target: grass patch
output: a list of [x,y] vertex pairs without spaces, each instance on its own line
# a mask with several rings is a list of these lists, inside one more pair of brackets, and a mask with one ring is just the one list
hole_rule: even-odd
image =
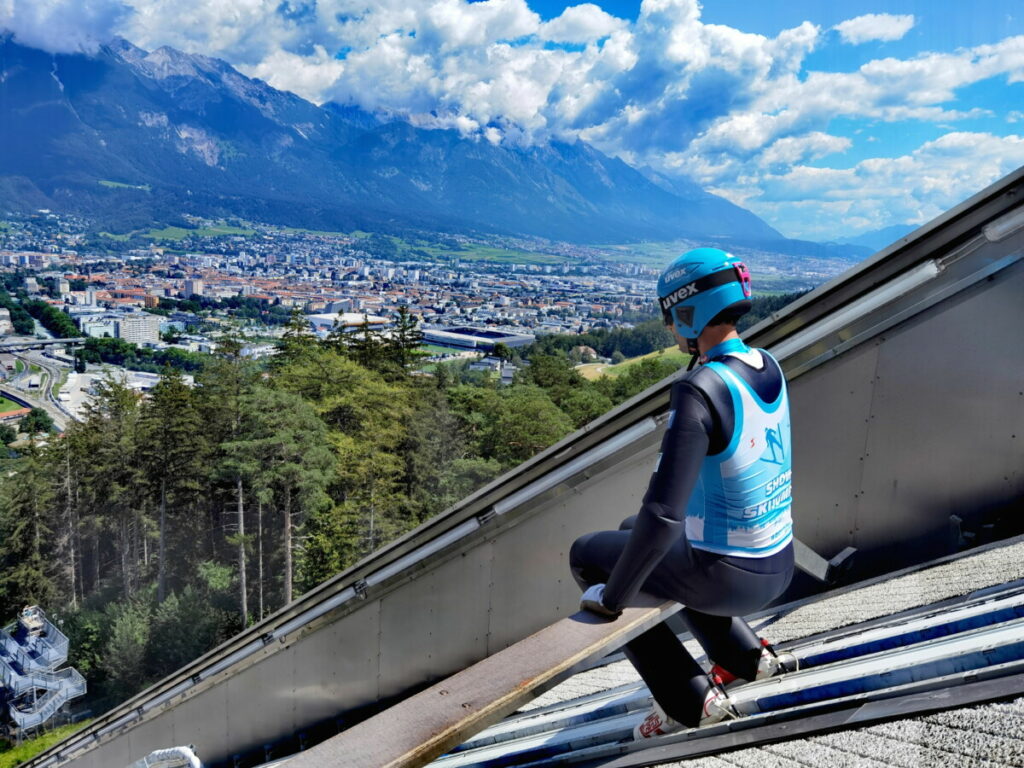
[[680,351],[676,345],[643,355],[628,359],[616,365],[598,363],[584,364],[575,369],[585,378],[589,380],[595,380],[603,376],[617,377],[642,361],[649,358],[655,358],[668,362],[684,365],[689,362],[689,355]]
[[495,262],[502,263],[518,263],[542,265],[563,264],[568,258],[552,254],[532,252],[517,250],[508,250],[485,246],[471,246],[468,250],[453,253],[452,255],[462,260]]
[[169,240],[181,240],[189,236],[196,231],[174,226],[169,226],[159,230],[152,229],[144,233],[140,233],[142,237],[150,239]]
[[53,383],[51,390],[51,394],[54,399],[58,398],[59,392],[60,390],[66,382],[68,377],[69,371],[63,370]]
[[202,227],[195,230],[196,235],[202,237],[210,237],[226,235],[238,235],[247,236],[255,234],[255,230],[246,228],[227,225],[216,225],[211,227]]
[[604,245],[599,247],[614,252],[613,261],[625,263],[630,263],[661,268],[665,266],[674,258],[684,252],[698,246],[690,241],[673,241],[669,242],[648,242]]
[[28,740],[17,746],[8,745],[7,749],[0,748],[0,768],[13,768],[37,755],[76,732],[87,726],[92,720],[88,719],[80,722],[58,728],[35,738]]
[[191,229],[175,226],[168,226],[161,229],[151,229],[147,231],[137,230],[131,232],[119,234],[102,231],[99,235],[120,241],[126,241],[134,237],[140,237],[153,240],[179,241],[189,237],[215,237],[229,235],[241,235],[246,236],[254,234],[256,230],[226,225],[216,225]]
[[140,235],[145,238],[164,240],[181,240],[187,237],[213,237],[227,235],[253,235],[255,230],[225,225],[216,225],[216,226],[188,229],[175,226],[171,226],[158,230],[153,229]]
[[35,364],[30,364],[29,367],[29,371],[32,373],[37,373],[41,371],[41,367]]
[[147,192],[151,191],[150,185],[146,184],[140,185],[136,185],[107,180],[99,180],[98,183],[104,187],[113,188],[119,188],[134,189]]
[[452,250],[443,246],[419,241],[406,242],[400,238],[392,238],[399,247],[422,251],[437,260],[481,261],[496,263],[512,263],[542,265],[550,265],[561,264],[567,261],[567,257],[546,253],[532,252],[516,249],[507,249],[468,243],[462,250]]
[[19,374],[25,371],[25,364],[19,359],[15,361],[15,372]]
[[432,344],[423,344],[418,348],[422,351],[426,352],[431,355],[452,354],[462,351],[468,351],[466,350],[459,350]]
[[284,227],[280,230],[285,233],[304,234],[326,237],[345,238],[349,238],[355,236],[344,232],[314,230],[302,228]]
[[0,396],[0,413],[7,413],[18,410],[25,407],[5,397]]

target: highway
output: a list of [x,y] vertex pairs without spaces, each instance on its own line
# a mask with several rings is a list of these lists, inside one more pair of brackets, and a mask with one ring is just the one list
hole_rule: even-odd
[[[61,405],[54,395],[52,389],[54,383],[60,382],[68,367],[44,356],[41,351],[14,352],[13,355],[25,365],[23,371],[0,383],[0,394],[11,396],[28,403],[33,407],[42,408],[50,415],[59,431],[64,431],[73,419],[72,415]],[[29,389],[28,382],[36,372],[32,370],[32,366],[37,366],[40,383],[39,389]]]

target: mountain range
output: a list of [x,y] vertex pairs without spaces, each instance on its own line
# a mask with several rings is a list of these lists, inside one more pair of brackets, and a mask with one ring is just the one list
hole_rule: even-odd
[[919,225],[903,224],[897,224],[880,229],[866,232],[856,236],[837,240],[839,244],[853,245],[868,248],[872,251],[878,251],[886,247],[917,229]]
[[209,217],[239,216],[260,221],[321,229],[394,231],[422,229],[538,236],[583,243],[618,243],[691,237],[719,243],[776,244],[776,249],[862,257],[863,248],[789,241],[754,214],[687,181],[638,170],[581,142],[512,147],[463,137],[454,130],[428,129],[336,104],[317,105],[243,75],[223,61],[164,47],[149,53],[119,38],[92,54],[55,55],[17,44],[10,34],[0,33],[0,210],[51,209],[86,214],[121,232],[187,213]]

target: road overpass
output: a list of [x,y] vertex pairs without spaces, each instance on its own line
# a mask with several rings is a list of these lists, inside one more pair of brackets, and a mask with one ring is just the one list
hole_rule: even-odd
[[30,349],[51,347],[58,346],[76,346],[84,344],[87,340],[87,337],[74,337],[76,338],[52,339],[31,339],[23,341],[0,341],[0,352],[7,351],[21,351]]
[[[953,554],[989,537],[1018,533],[1023,526],[1016,511],[1024,494],[1024,349],[1020,329],[1024,323],[1024,168],[788,306],[746,333],[748,343],[769,349],[780,359],[790,381],[794,455],[794,517],[801,568],[816,577],[861,579]],[[254,765],[304,748],[374,711],[500,650],[575,610],[579,595],[566,567],[569,544],[582,533],[613,526],[638,508],[667,416],[671,379],[649,389],[120,706],[25,765],[32,767],[121,768],[160,748],[192,743],[207,765]],[[805,574],[794,584],[787,601],[832,587]],[[829,569],[829,558],[856,549],[840,575]]]

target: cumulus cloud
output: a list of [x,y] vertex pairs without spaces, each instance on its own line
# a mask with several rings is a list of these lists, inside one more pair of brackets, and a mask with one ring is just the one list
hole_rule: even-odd
[[[872,61],[853,72],[803,72],[804,60],[822,42],[821,29],[809,21],[771,37],[702,22],[698,0],[643,0],[635,23],[617,18],[590,2],[567,7],[558,17],[544,23],[525,0],[375,0],[217,0],[0,0],[17,6],[18,28],[29,28],[72,7],[103,19],[134,43],[150,50],[166,44],[186,51],[223,57],[243,71],[317,102],[333,100],[410,117],[422,124],[454,126],[467,135],[487,130],[525,142],[582,138],[608,152],[642,163],[696,173],[707,183],[719,183],[719,176],[773,146],[761,164],[777,163],[786,147],[809,146],[835,116],[896,120],[955,121],[977,114],[948,108],[958,88],[997,74],[1024,79],[1024,37],[956,53]],[[875,14],[845,21],[838,27],[849,40],[891,35],[913,23],[913,17]],[[82,24],[80,39],[97,40],[96,24]],[[81,19],[68,11],[68,24]]]
[[316,44],[309,55],[304,56],[281,49],[273,51],[254,66],[249,68],[249,75],[263,80],[276,89],[308,94],[321,93],[335,82],[344,71],[344,63],[327,53],[322,45]]
[[19,43],[53,53],[94,53],[100,45],[111,40],[119,23],[130,13],[130,8],[120,0],[92,0],[85,2],[78,0],[0,0],[0,27],[10,30]]
[[802,136],[786,137],[776,141],[761,152],[757,159],[758,164],[766,168],[791,166],[796,163],[812,159],[818,159],[832,154],[846,152],[852,145],[852,140],[846,137],[835,136],[815,131]]
[[821,168],[798,164],[780,173],[763,175],[750,185],[725,185],[717,191],[734,199],[742,199],[751,209],[775,222],[787,233],[811,239],[826,240],[852,233],[874,230],[897,223],[921,224],[931,219],[1024,164],[1024,136],[1013,135],[1002,137],[991,134],[959,131],[948,133],[908,154],[892,158],[879,157],[866,159],[848,168]]
[[855,45],[871,41],[894,41],[903,38],[906,34],[915,24],[915,17],[911,15],[896,15],[884,13],[880,14],[866,14],[841,22],[834,27],[844,42]]
[[580,5],[567,7],[560,16],[541,25],[539,32],[540,39],[558,42],[581,44],[591,43],[606,37],[626,26],[626,22],[611,15],[592,3],[585,3]]

